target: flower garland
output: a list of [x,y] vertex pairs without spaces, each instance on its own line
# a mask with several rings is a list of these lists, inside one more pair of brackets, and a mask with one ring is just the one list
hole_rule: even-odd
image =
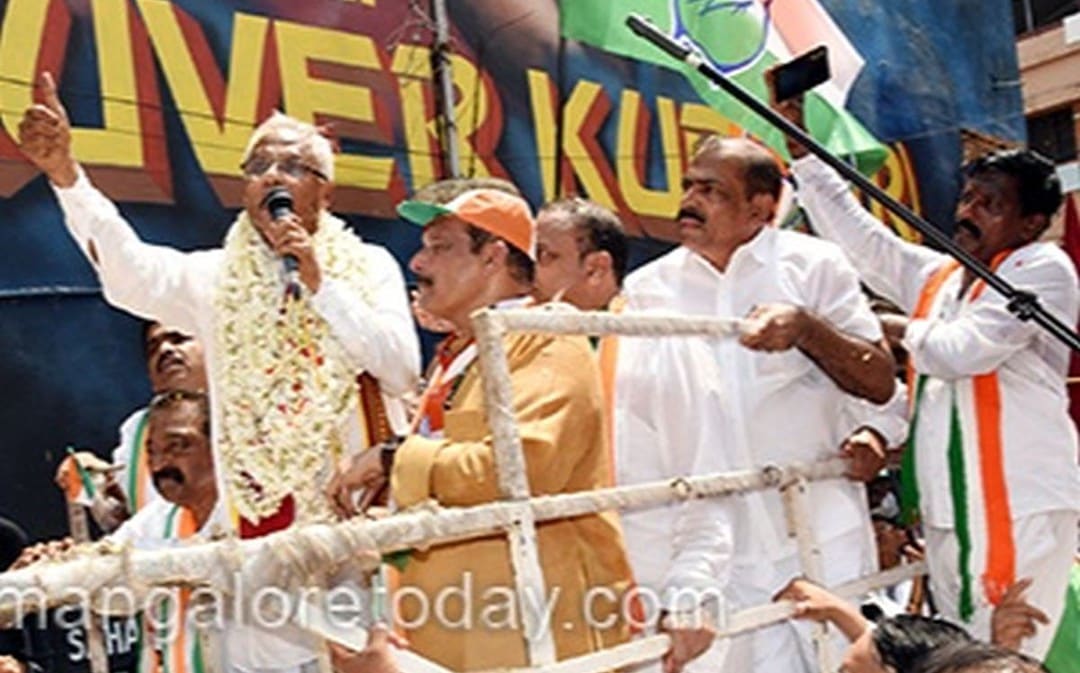
[[[280,260],[259,235],[246,213],[241,213],[224,243],[224,265],[215,297],[217,351],[223,363],[215,391],[223,414],[216,433],[219,460],[232,505],[244,519],[256,522],[277,512],[285,496],[293,495],[297,521],[312,521],[329,513],[320,488],[342,446],[338,429],[356,400],[356,373],[343,348],[330,333],[328,325],[306,299],[285,301],[285,280]],[[369,304],[366,261],[360,240],[337,218],[323,211],[312,240],[324,276],[344,281]]]

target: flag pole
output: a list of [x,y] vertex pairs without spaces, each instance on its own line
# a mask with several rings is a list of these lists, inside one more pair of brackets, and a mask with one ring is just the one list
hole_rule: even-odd
[[856,170],[832,154],[800,128],[767,106],[739,85],[704,61],[698,53],[675,40],[646,18],[632,13],[626,19],[627,26],[637,35],[650,42],[674,58],[692,67],[731,96],[790,137],[794,139],[850,181],[959,262],[974,275],[1008,300],[1007,309],[1021,321],[1032,320],[1075,351],[1080,351],[1080,337],[1073,328],[1060,321],[1043,307],[1035,293],[1017,289],[956,244],[938,229],[890,196]]
[[461,178],[460,149],[458,143],[458,131],[455,110],[454,86],[451,72],[449,19],[445,0],[432,0],[432,6],[436,28],[435,42],[431,55],[434,78],[437,84],[436,92],[440,115],[439,130],[445,153],[445,168],[450,178]]

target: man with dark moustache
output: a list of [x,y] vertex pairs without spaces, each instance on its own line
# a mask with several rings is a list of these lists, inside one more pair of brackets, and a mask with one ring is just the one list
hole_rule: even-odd
[[[482,307],[509,308],[528,306],[534,278],[535,226],[527,203],[519,197],[496,189],[471,189],[443,204],[409,201],[398,206],[402,218],[424,227],[421,247],[409,264],[417,279],[419,308],[453,325],[453,332],[438,350],[436,366],[420,404],[414,432],[393,452],[369,451],[339,468],[338,499],[346,507],[353,488],[379,488],[389,477],[391,500],[403,509],[431,500],[448,507],[482,504],[500,498],[491,433],[485,417],[481,376],[477,363],[471,315]],[[610,483],[601,398],[595,360],[585,337],[513,333],[505,341],[515,408],[532,495],[587,491]],[[548,596],[557,599],[549,619],[557,655],[561,660],[622,642],[628,637],[628,622],[617,613],[618,599],[629,587],[630,575],[622,539],[614,514],[606,513],[538,524],[537,529],[540,563]],[[466,628],[417,618],[415,602],[403,601],[401,619],[413,650],[453,670],[464,671],[527,665],[526,642],[519,619],[494,621],[481,600],[472,600]],[[432,601],[448,588],[469,582],[475,599],[497,590],[516,595],[508,542],[502,535],[414,550],[401,573],[401,587],[416,589]],[[589,589],[606,589],[615,601],[596,601],[592,615],[585,611]],[[516,605],[516,614],[529,606]]]
[[[1034,322],[1018,320],[1007,308],[1007,300],[945,254],[901,240],[853,199],[849,186],[831,169],[795,142],[789,142],[799,199],[817,233],[841,246],[868,286],[907,312],[886,320],[887,331],[909,352],[912,426],[905,455],[904,506],[910,516],[919,512],[924,529],[931,587],[937,606],[945,617],[966,625],[976,637],[989,638],[991,610],[1017,580],[1032,579],[1025,592],[1028,602],[1050,617],[1052,623],[1023,641],[1022,650],[1041,659],[1047,652],[1063,607],[1080,516],[1080,484],[1076,432],[1068,413],[1066,382],[1070,350]],[[1067,325],[1077,324],[1080,298],[1075,267],[1057,244],[1038,241],[1062,202],[1061,188],[1051,163],[1030,150],[1006,150],[978,158],[963,168],[963,185],[956,208],[954,242],[1018,289],[1037,293],[1044,307]],[[803,125],[802,101],[794,100],[775,106],[796,124]]]
[[[105,539],[112,543],[129,545],[138,550],[157,550],[222,537],[231,527],[217,492],[214,461],[210,441],[210,407],[204,392],[167,389],[155,396],[147,407],[147,430],[146,459],[153,486],[159,494]],[[174,589],[169,597],[143,611],[143,631],[140,670],[194,673],[206,669],[205,653],[190,615],[184,609],[191,589]],[[63,555],[70,548],[70,539],[60,543],[41,543],[26,550],[15,565],[21,567]]]
[[[197,338],[204,348],[214,427],[213,441],[219,495],[236,514],[236,528],[242,537],[256,537],[293,525],[323,519],[331,515],[322,491],[340,454],[370,445],[378,427],[372,427],[369,401],[383,396],[387,424],[399,433],[404,431],[404,412],[397,397],[414,390],[419,368],[419,350],[400,269],[388,250],[362,241],[329,211],[335,168],[332,144],[314,125],[276,113],[255,129],[245,150],[237,156],[244,177],[243,208],[219,248],[186,253],[141,241],[116,207],[91,185],[72,153],[70,124],[51,77],[45,72],[40,82],[43,103],[28,108],[19,127],[20,150],[48,177],[73,238],[97,272],[107,300],[114,306],[179,327]],[[250,673],[267,668],[283,673],[316,666],[318,640],[290,623],[272,631],[238,623],[229,635],[232,663]],[[267,204],[271,194],[287,195],[292,204],[287,213],[272,216]],[[359,375],[368,373],[379,387],[358,390]],[[296,274],[284,270],[284,257],[295,260]]]
[[[180,390],[166,390],[155,396],[148,407],[146,458],[153,485],[161,497],[144,507],[108,538],[112,541],[129,544],[141,550],[161,549],[223,536],[230,528],[226,513],[217,493],[214,462],[210,440],[210,407],[205,393]],[[177,673],[196,673],[205,669],[207,648],[203,648],[189,613],[185,609],[191,589],[175,589],[166,603],[175,601],[177,605],[160,605],[163,615],[175,609],[175,618],[166,621],[144,614],[144,632],[141,670]]]
[[[697,145],[685,175],[677,219],[681,246],[630,274],[624,286],[627,313],[671,313],[743,319],[732,338],[620,338],[613,386],[616,483],[629,485],[677,476],[759,468],[768,464],[809,463],[834,457],[848,431],[837,419],[853,396],[882,404],[893,395],[892,363],[878,323],[861,293],[855,272],[834,245],[773,226],[782,176],[771,153],[751,140],[708,136]],[[636,580],[662,597],[662,606],[670,615],[704,619],[722,609],[734,611],[767,602],[802,571],[794,539],[789,537],[780,494],[774,491],[626,512],[622,518]],[[861,485],[846,478],[810,483],[808,523],[822,551],[825,580],[831,585],[870,573],[875,566],[868,513]],[[688,664],[688,670],[809,671],[816,668],[808,635],[795,625],[779,624],[711,646],[707,631],[676,653],[664,668],[669,672]]]

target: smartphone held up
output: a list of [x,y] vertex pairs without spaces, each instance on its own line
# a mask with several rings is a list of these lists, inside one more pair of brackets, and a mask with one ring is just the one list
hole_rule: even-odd
[[799,96],[830,78],[827,47],[821,45],[788,62],[775,67],[772,72],[777,103]]

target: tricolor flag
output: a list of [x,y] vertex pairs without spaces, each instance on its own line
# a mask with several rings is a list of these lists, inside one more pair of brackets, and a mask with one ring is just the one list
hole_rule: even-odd
[[61,476],[61,484],[68,501],[74,503],[89,507],[92,503],[97,493],[104,488],[106,479],[106,472],[113,468],[108,464],[87,451],[76,452],[73,448],[68,447],[66,456],[58,472]]
[[822,43],[828,47],[833,78],[809,94],[805,103],[809,133],[839,156],[853,158],[862,172],[874,172],[886,158],[885,148],[843,107],[850,89],[864,63],[859,54],[816,0],[620,0],[561,0],[560,5],[561,32],[566,37],[624,56],[684,72],[703,101],[786,156],[782,134],[689,68],[632,33],[624,21],[631,12],[643,15],[758,97],[767,101],[764,72],[775,63],[787,61]]

